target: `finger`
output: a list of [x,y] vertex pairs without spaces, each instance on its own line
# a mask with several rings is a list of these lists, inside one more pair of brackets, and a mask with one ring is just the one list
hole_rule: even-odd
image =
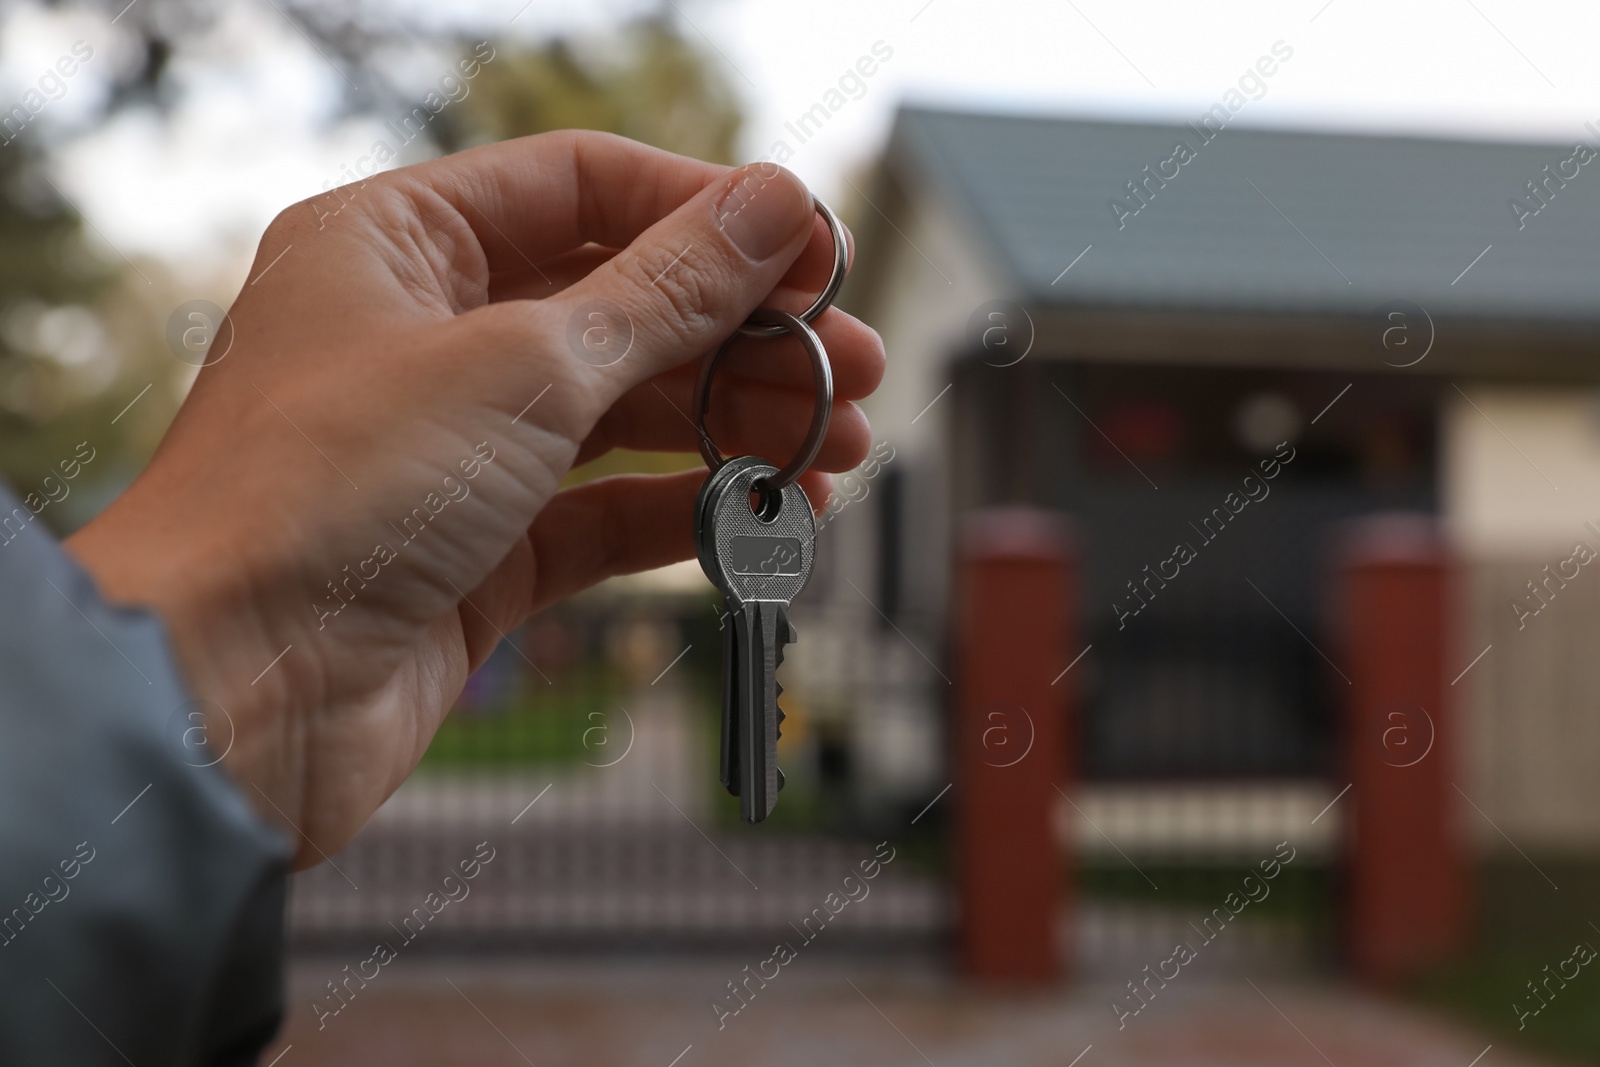
[[[817,320],[815,329],[829,359],[835,399],[860,400],[871,394],[881,382],[885,369],[884,345],[876,331],[848,314],[831,309]],[[721,390],[728,381],[749,380],[803,391],[815,390],[815,375],[810,361],[797,340],[788,336],[768,339],[738,336],[718,365],[712,392]],[[700,359],[664,372],[652,381],[675,377],[694,384],[700,371]],[[633,388],[649,388],[647,382]]]
[[[732,168],[670,153],[617,136],[593,131],[559,131],[482,146],[397,171],[392,181],[418,184],[450,204],[472,230],[493,273],[524,271],[546,260],[589,243],[621,249],[728,174]],[[820,218],[818,240],[799,265],[798,288],[821,289],[832,263],[831,240]],[[761,171],[766,176],[779,168],[766,164]]]
[[[507,633],[532,614],[610,577],[658,568],[694,557],[691,511],[707,473],[701,469],[663,475],[619,475],[557,492],[537,518],[527,534],[484,581],[470,592],[456,611],[467,649],[469,670],[479,668]],[[810,470],[798,482],[819,515],[831,499],[831,474]]]
[[[811,323],[829,357],[836,395],[845,399],[862,399],[876,389],[885,371],[883,343],[877,332],[857,318],[832,307]],[[590,244],[541,263],[538,271],[528,270],[498,276],[491,282],[490,302],[548,298],[570,287],[616,256],[618,250]],[[814,380],[810,365],[798,341],[791,337],[755,338],[740,336],[719,366],[719,373],[748,377],[778,385],[806,387]],[[773,307],[795,307],[813,298],[809,294],[780,283],[762,306]]]
[[733,332],[777,284],[814,233],[810,195],[796,177],[777,167],[743,167],[701,192],[583,280],[539,307],[545,317],[541,328],[547,332],[588,306],[605,303],[620,308],[631,329],[630,353],[599,376],[612,398],[665,370],[698,357]]
[[[702,469],[673,474],[612,476],[556,493],[528,531],[533,566],[516,566],[516,574],[533,574],[532,586],[524,602],[526,616],[609,578],[658,568],[695,557],[692,510],[707,473]],[[799,480],[815,511],[821,512],[831,495],[831,475],[811,470]],[[505,630],[521,620],[507,616]]]
[[[829,358],[835,399],[859,400],[871,394],[880,384],[886,367],[882,340],[875,330],[844,312],[831,308],[812,324]],[[814,370],[799,341],[791,336],[772,338],[753,338],[740,335],[718,366],[712,392],[721,387],[725,379],[744,379],[809,392],[815,388]],[[685,376],[692,382],[700,372],[696,362],[672,369],[668,374]]]
[[812,468],[800,476],[799,483],[811,504],[814,513],[819,514],[825,509],[831,499],[833,478],[832,474]]
[[650,225],[673,212],[727,172],[728,168],[677,155],[613,135],[586,131],[559,131],[477,147],[395,172],[404,180],[419,184],[448,202],[472,230],[492,272],[518,271],[588,243],[624,247]]
[[[886,369],[884,346],[878,333],[857,318],[832,307],[811,324],[828,355],[836,399],[857,400],[870,395],[881,382]],[[724,377],[745,378],[793,388],[812,388],[814,381],[813,369],[798,341],[792,337],[756,338],[740,335],[718,366],[718,382]],[[490,301],[547,298],[566,289],[616,254],[616,250],[587,246],[541,265],[542,275],[529,271],[496,279],[491,287]],[[763,306],[795,306],[811,297],[782,285],[769,295]],[[686,365],[666,373],[697,374],[695,367]]]
[[487,299],[491,302],[546,299],[566,289],[591,273],[600,265],[616,255],[617,249],[592,244],[573,249],[532,266],[524,265],[523,269],[491,275]]
[[[522,269],[504,272],[492,276],[489,283],[488,299],[490,303],[523,300],[545,299],[568,288],[617,255],[620,250],[593,244],[577,248],[535,265],[524,264]],[[808,308],[827,281],[831,263],[831,250],[820,249],[815,237],[780,283],[768,294],[761,306],[785,310],[798,314]],[[843,313],[831,308],[810,324],[816,329],[832,315]],[[818,269],[801,271],[800,266],[808,261],[814,262]],[[820,262],[824,252],[830,257],[827,263]]]
[[[779,309],[797,315],[809,307],[828,283],[833,271],[835,254],[832,234],[826,222],[819,213],[814,218],[812,236],[805,245],[800,255],[785,273],[777,286],[761,306]],[[853,262],[854,250],[853,235],[847,226],[843,228],[846,246],[846,273]]]
[[612,476],[555,493],[530,528],[529,537],[537,570],[528,601],[530,611],[536,611],[611,577],[661,567],[694,557],[692,507],[706,476],[704,470],[696,469],[676,474]]
[[[814,416],[814,396],[810,393],[743,380],[714,391],[706,431],[724,455],[757,455],[781,467],[800,448]],[[621,397],[582,444],[574,465],[585,463],[614,448],[648,451],[697,452],[700,433],[692,418],[693,382],[664,376]],[[812,465],[822,471],[849,471],[865,459],[871,444],[870,427],[864,413],[853,403],[839,401],[833,405],[822,447]]]

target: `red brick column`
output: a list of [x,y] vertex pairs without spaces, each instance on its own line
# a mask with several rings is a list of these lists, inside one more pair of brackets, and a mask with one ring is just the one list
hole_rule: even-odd
[[1345,693],[1344,746],[1350,791],[1341,802],[1346,828],[1347,906],[1345,927],[1350,961],[1358,977],[1377,982],[1395,981],[1444,959],[1461,946],[1467,928],[1468,862],[1456,819],[1456,762],[1461,735],[1446,665],[1452,660],[1451,564],[1433,522],[1418,516],[1380,516],[1354,523],[1345,531],[1340,571],[1346,685],[1333,681]]
[[1051,683],[1076,653],[1075,578],[1069,537],[1062,519],[1044,511],[1007,509],[976,514],[965,526],[957,557],[953,625],[955,685],[953,752],[960,966],[968,976],[1002,981],[1047,982],[1063,972],[1056,929],[1063,901],[1064,861],[1054,837],[1052,814],[1059,799],[1056,784],[1070,791],[1066,745],[1075,670]]

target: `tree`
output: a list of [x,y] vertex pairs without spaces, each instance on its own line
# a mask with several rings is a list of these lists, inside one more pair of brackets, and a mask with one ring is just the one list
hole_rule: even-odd
[[[482,69],[468,97],[440,114],[437,139],[445,150],[566,128],[600,129],[685,155],[718,162],[731,162],[742,117],[737,97],[728,81],[719,74],[721,61],[706,56],[681,35],[672,21],[660,15],[639,19],[603,40],[556,40],[531,48],[513,49],[503,44],[495,60]],[[640,452],[617,449],[567,476],[568,485],[619,472],[668,472],[700,464],[699,455]]]
[[438,141],[445,150],[565,128],[582,128],[611,132],[675,152],[719,162],[730,161],[742,116],[732,87],[665,17],[653,16],[633,22],[605,41],[554,40],[538,47],[515,49],[503,45],[494,62],[484,67],[469,96],[457,108],[443,114]]
[[[117,273],[95,257],[83,240],[82,219],[57,193],[43,173],[43,154],[27,130],[0,146],[0,474],[21,493],[33,489],[65,459],[70,461],[75,444],[89,436],[89,423],[109,426],[110,414],[101,419],[83,403],[100,395],[115,375],[105,331],[93,308],[108,297]],[[74,509],[58,509],[48,518],[54,526]],[[101,447],[108,443],[108,434],[99,433]]]
[[[20,494],[34,491],[86,440],[97,456],[90,475],[74,485],[75,500],[40,512],[43,520],[63,533],[85,520],[141,466],[172,414],[194,369],[169,350],[165,319],[188,298],[157,263],[125,264],[114,254],[97,254],[79,215],[50,177],[55,146],[63,139],[46,117],[0,147],[0,476]],[[716,62],[684,38],[671,19],[660,13],[635,19],[603,38],[555,39],[533,44],[495,40],[496,57],[471,81],[468,95],[439,112],[424,134],[438,151],[549,130],[576,127],[605,130],[678,152],[728,162],[741,121],[736,97]],[[429,87],[415,83],[419,50],[450,66],[485,35],[465,22],[443,33],[382,13],[360,0],[252,0],[267,20],[287,19],[310,49],[340,72],[338,117],[407,115]],[[0,28],[25,9],[44,7],[96,11],[130,49],[134,62],[99,69],[111,79],[102,109],[89,128],[129,108],[162,117],[183,99],[173,60],[221,63],[213,46],[225,11],[207,0],[0,0]],[[662,457],[612,457],[611,466],[662,468]]]

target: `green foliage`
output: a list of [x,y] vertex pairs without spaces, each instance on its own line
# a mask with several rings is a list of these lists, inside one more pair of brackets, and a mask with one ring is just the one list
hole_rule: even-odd
[[1600,948],[1592,905],[1600,891],[1600,864],[1584,857],[1535,854],[1532,862],[1519,854],[1481,862],[1476,873],[1477,927],[1470,950],[1418,979],[1411,991],[1423,1002],[1436,1006],[1485,1031],[1495,1042],[1567,1056],[1580,1063],[1600,1064],[1600,961],[1589,964],[1520,1028],[1513,1003],[1530,1010],[1538,1006],[1526,984],[1546,979],[1546,966],[1556,970],[1580,942]]
[[[584,748],[585,733],[602,721],[612,725],[622,682],[603,662],[593,660],[560,675],[547,684],[536,676],[524,677],[524,690],[501,702],[479,709],[456,708],[444,721],[420,764],[423,769],[506,767],[575,763],[583,760],[604,761],[612,755],[598,748]],[[606,718],[591,717],[595,712]]]
[[1542,968],[1555,965],[1571,950],[1569,945],[1566,950],[1553,949],[1542,954],[1531,950],[1482,952],[1430,973],[1418,982],[1416,992],[1422,1001],[1442,1008],[1481,1030],[1499,1043],[1568,1056],[1580,1063],[1600,1064],[1600,1015],[1595,1006],[1600,1000],[1600,975],[1594,974],[1592,964],[1519,1029],[1514,1003],[1537,1007],[1524,983],[1545,977]]
[[[44,177],[45,158],[35,147],[44,131],[29,128],[0,149],[0,474],[20,495],[37,489],[45,477],[59,473],[58,463],[72,456],[76,443],[89,440],[98,455],[74,490],[99,481],[129,429],[110,424],[117,410],[112,388],[120,376],[122,354],[99,310],[115,292],[118,273],[94,256],[85,245],[83,222]],[[41,519],[59,530],[82,513],[76,504],[46,509]]]
[[713,63],[688,43],[666,19],[654,18],[638,20],[605,41],[577,43],[559,39],[527,50],[497,42],[497,58],[483,67],[466,99],[441,114],[438,137],[444,150],[560,129],[579,128],[611,132],[678,153],[714,161],[730,162],[740,122],[739,106],[732,88]]
[[[1086,899],[1177,908],[1199,919],[1222,906],[1230,893],[1242,894],[1243,878],[1252,874],[1261,885],[1261,875],[1247,859],[1236,864],[1145,862],[1136,869],[1121,860],[1096,860],[1079,865],[1078,886]],[[1255,918],[1270,916],[1304,925],[1307,931],[1320,938],[1331,933],[1333,909],[1333,872],[1326,866],[1311,864],[1303,857],[1281,867],[1276,878],[1266,882],[1268,896],[1245,905],[1247,913]],[[1160,886],[1159,893],[1151,887],[1151,881]]]
[[[199,294],[148,261],[133,267],[111,251],[97,253],[87,225],[50,179],[54,151],[63,142],[43,119],[0,147],[0,477],[20,495],[40,491],[80,442],[89,442],[97,458],[70,487],[70,496],[40,512],[40,521],[65,534],[91,516],[142,467],[174,413],[192,369],[169,353],[163,332],[169,313]],[[603,38],[528,44],[504,41],[471,84],[471,95],[447,108],[427,130],[442,151],[554,129],[580,127],[608,131],[699,158],[729,161],[740,121],[738,104],[719,60],[687,42],[667,17],[637,19]],[[72,131],[81,137],[130,106],[163,118],[181,101],[184,83],[169,76],[170,59],[180,54],[204,63],[218,13],[201,0],[150,0],[130,10],[123,0],[87,0],[88,7],[118,21],[136,59],[113,73],[101,114]],[[389,75],[398,42],[414,43],[417,31],[349,0],[286,2],[272,17],[288,17],[322,55],[357,73],[353,81],[373,89],[342,99],[342,115],[392,113],[402,92]],[[456,29],[432,43],[467,55],[477,35]],[[636,467],[639,456],[610,457],[585,476]],[[0,0],[0,26],[31,4]],[[690,459],[650,459],[674,470]]]

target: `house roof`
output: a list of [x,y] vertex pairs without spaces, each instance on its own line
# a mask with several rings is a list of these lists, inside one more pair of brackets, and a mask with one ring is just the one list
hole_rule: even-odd
[[[1206,141],[1191,127],[907,109],[897,116],[889,163],[903,179],[930,187],[938,200],[967,215],[1007,274],[1016,299],[1039,305],[1366,316],[1393,299],[1415,301],[1434,315],[1600,324],[1600,160],[1570,163],[1575,145],[1498,143],[1240,128],[1235,121]],[[1573,176],[1541,206],[1525,183],[1546,178],[1545,165]],[[1127,182],[1146,179],[1145,166],[1167,181],[1142,205],[1128,193]],[[1507,203],[1514,197],[1539,211],[1520,220]],[[1189,161],[1167,163],[1181,141],[1194,153]],[[1600,131],[1588,135],[1600,154]]]

